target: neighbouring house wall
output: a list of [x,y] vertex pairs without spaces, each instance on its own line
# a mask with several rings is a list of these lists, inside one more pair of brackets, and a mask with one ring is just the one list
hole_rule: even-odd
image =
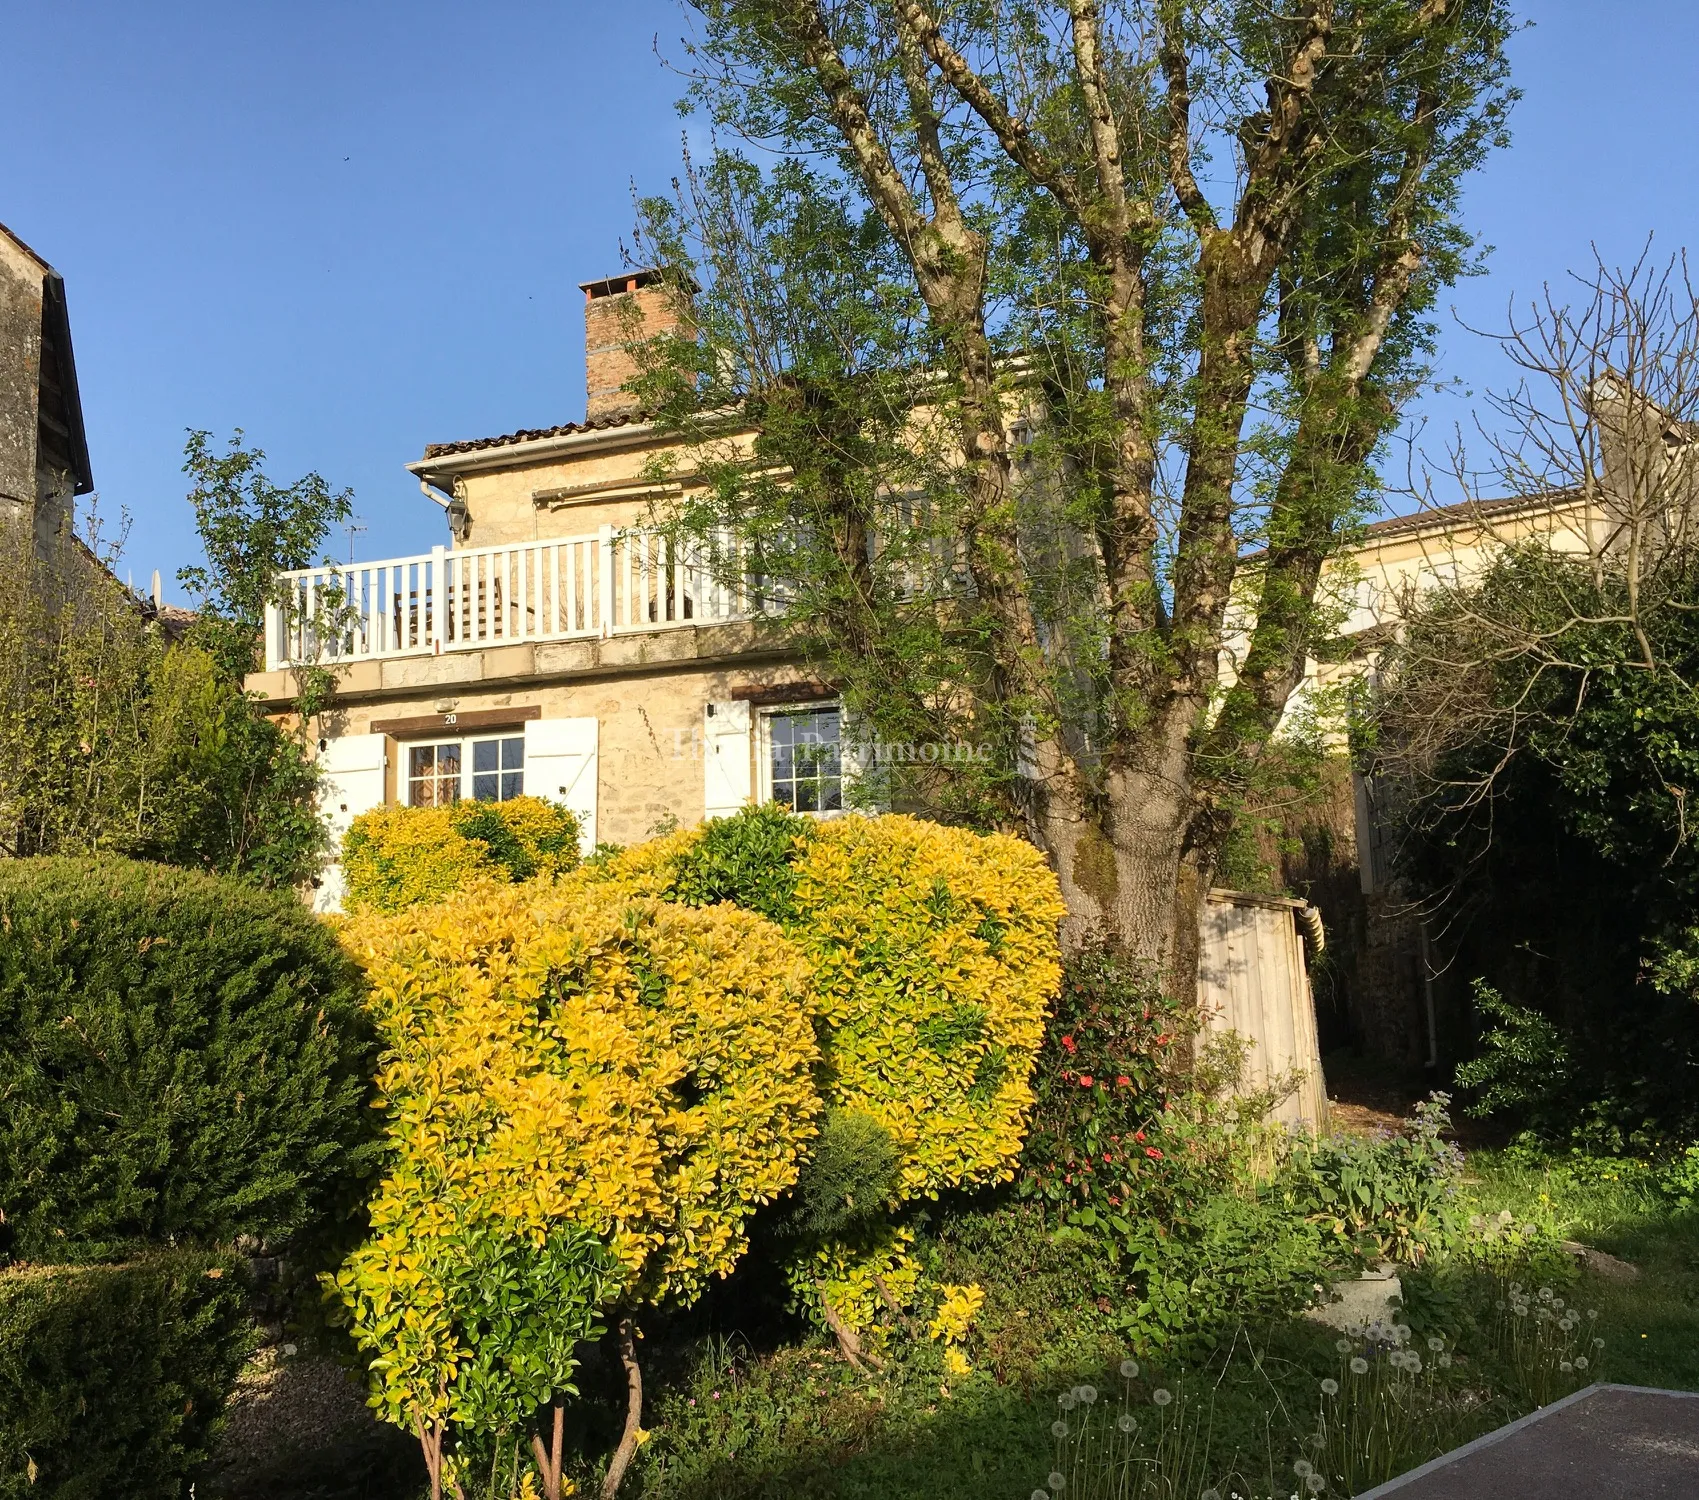
[[0,232],[0,518],[19,520],[33,517],[37,499],[36,453],[38,440],[43,271],[33,258],[20,251]]

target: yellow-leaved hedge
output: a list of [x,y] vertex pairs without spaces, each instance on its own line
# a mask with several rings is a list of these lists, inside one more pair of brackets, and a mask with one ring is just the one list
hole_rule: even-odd
[[628,1274],[628,1298],[690,1302],[712,1276],[728,1274],[744,1249],[751,1213],[792,1186],[820,1108],[813,1077],[818,1053],[802,995],[807,973],[793,946],[769,921],[731,908],[692,910],[575,877],[523,885],[472,884],[451,902],[351,921],[344,938],[371,976],[371,1010],[387,1045],[378,1080],[398,1158],[371,1207],[373,1238],[354,1261],[388,1241],[431,1235],[448,1209],[501,1220],[538,1238],[564,1220],[597,1234]]
[[639,846],[598,868],[598,877],[678,899],[732,896],[772,912],[813,969],[808,999],[822,1044],[821,1089],[826,1105],[864,1112],[888,1128],[902,1155],[899,1199],[1003,1181],[1013,1174],[1033,1100],[1029,1079],[1061,973],[1057,929],[1063,910],[1055,878],[1037,848],[1011,836],[981,834],[897,815],[812,822],[764,808]]
[[438,807],[383,806],[356,817],[344,838],[341,856],[346,892],[343,903],[348,911],[398,912],[420,903],[440,900],[478,877],[521,881],[568,872],[579,864],[579,823],[572,811],[537,797],[522,796],[501,802],[465,801]]

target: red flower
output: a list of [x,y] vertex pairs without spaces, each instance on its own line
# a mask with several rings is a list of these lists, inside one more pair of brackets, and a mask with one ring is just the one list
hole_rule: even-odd
[[1063,1035],[1060,1039],[1061,1044],[1069,1054],[1073,1054],[1076,1050],[1076,1044],[1071,1035]]
[[1145,1133],[1141,1130],[1135,1132],[1133,1137],[1135,1141],[1142,1142],[1146,1139]]
[[1088,1088],[1093,1086],[1094,1081],[1091,1075],[1082,1073],[1079,1077],[1078,1081],[1080,1086]]
[[1162,1033],[1157,1036],[1155,1040],[1155,1045],[1164,1046],[1168,1044],[1171,1040],[1171,1034],[1167,1033]]
[[1157,1147],[1151,1146],[1146,1148],[1146,1154],[1150,1159],[1159,1160],[1163,1158],[1163,1153]]
[[1108,1153],[1104,1153],[1102,1159],[1107,1164],[1112,1163],[1112,1156]]
[[1132,1081],[1127,1075],[1119,1075],[1116,1080],[1117,1087],[1129,1087]]

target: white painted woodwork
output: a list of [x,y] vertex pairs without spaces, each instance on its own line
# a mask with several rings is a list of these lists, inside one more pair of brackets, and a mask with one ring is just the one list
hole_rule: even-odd
[[704,783],[704,819],[733,815],[749,804],[753,797],[753,752],[751,711],[748,701],[728,700],[707,703],[704,707],[703,742]]
[[581,852],[587,856],[593,851],[597,840],[597,810],[599,721],[594,717],[529,720],[525,725],[525,792],[565,805],[579,819]]
[[327,827],[332,851],[313,894],[313,910],[320,912],[340,912],[345,887],[340,859],[342,840],[356,816],[384,804],[386,758],[384,734],[364,734],[324,740],[317,758],[322,774],[318,797],[319,812]]

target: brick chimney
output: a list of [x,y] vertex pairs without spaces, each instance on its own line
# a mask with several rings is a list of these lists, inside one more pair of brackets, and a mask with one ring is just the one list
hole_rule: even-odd
[[586,329],[587,421],[636,415],[639,403],[623,386],[639,372],[630,346],[678,329],[689,320],[688,296],[654,269],[640,269],[602,280],[580,284],[586,296],[585,323]]

